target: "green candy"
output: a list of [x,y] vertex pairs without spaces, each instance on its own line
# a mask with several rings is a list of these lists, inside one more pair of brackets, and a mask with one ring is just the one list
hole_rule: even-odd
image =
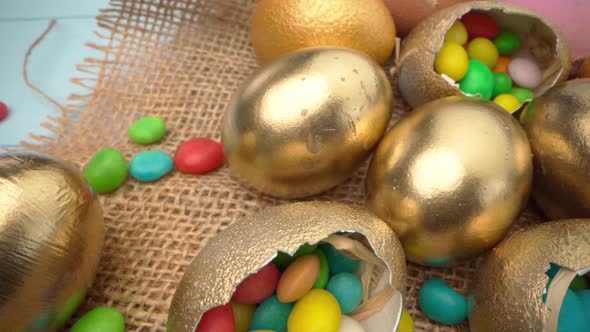
[[155,143],[162,139],[165,133],[166,128],[164,120],[158,116],[146,116],[132,123],[128,130],[128,134],[131,140],[136,143],[143,144],[148,144]]
[[324,252],[320,249],[317,249],[312,253],[319,257],[320,267],[318,275],[318,276],[313,286],[313,288],[325,288],[328,282],[329,278],[329,270],[328,261],[326,256]]
[[500,94],[507,93],[511,92],[512,85],[512,81],[510,77],[510,76],[505,73],[501,72],[493,72],[493,73],[495,80],[494,91],[493,89],[492,97],[494,97]]
[[116,309],[109,307],[97,307],[80,318],[71,328],[70,332],[125,332],[125,323],[123,315]]
[[53,321],[52,326],[56,328],[63,326],[76,310],[82,300],[84,296],[84,292],[80,290],[75,290],[65,302],[61,306],[56,314]]
[[501,55],[510,55],[514,52],[519,48],[521,44],[520,40],[515,33],[506,31],[501,31],[498,35],[493,41],[493,42]]
[[512,88],[509,93],[516,97],[519,101],[519,102],[523,103],[528,100],[532,100],[534,97],[534,95],[532,91],[526,88],[520,87],[512,87]]
[[464,77],[459,83],[460,90],[467,94],[472,95],[480,94],[481,97],[485,99],[490,99],[494,88],[495,81],[494,76],[489,68],[479,60],[470,59],[467,72]]
[[305,243],[297,250],[293,256],[290,255],[281,251],[278,252],[276,257],[271,261],[281,270],[287,267],[295,258],[312,253],[317,247],[317,244],[313,244]]
[[82,173],[83,177],[87,179],[93,190],[100,193],[110,192],[118,188],[125,180],[127,176],[127,162],[124,156],[116,149],[108,147],[98,151],[85,167]]
[[578,275],[572,280],[569,286],[569,289],[573,290],[577,290],[588,289],[589,287],[588,281],[584,276],[580,276]]

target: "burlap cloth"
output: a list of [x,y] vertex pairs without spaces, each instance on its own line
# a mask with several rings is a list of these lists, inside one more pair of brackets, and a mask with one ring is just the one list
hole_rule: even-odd
[[[73,95],[70,99],[81,104],[64,109],[61,118],[52,118],[44,125],[55,133],[55,138],[34,136],[34,141],[22,144],[27,148],[59,157],[82,166],[100,148],[110,146],[120,149],[128,157],[147,148],[129,142],[126,129],[132,121],[144,115],[160,115],[166,119],[169,130],[163,142],[152,147],[172,153],[180,142],[192,137],[203,136],[219,139],[221,118],[231,97],[243,80],[257,68],[249,37],[249,22],[254,6],[254,0],[112,0],[108,8],[101,11],[96,21],[104,32],[98,33],[103,45],[89,45],[105,52],[103,59],[85,59],[78,69],[95,77],[90,80],[74,80],[80,85],[89,87],[88,95]],[[129,179],[116,193],[101,196],[107,229],[103,255],[96,280],[77,316],[97,305],[113,305],[124,313],[129,331],[164,331],[169,305],[177,284],[188,265],[207,241],[242,216],[253,213],[267,206],[287,202],[257,194],[242,187],[230,174],[226,165],[216,171],[203,176],[190,176],[176,172],[157,182],[146,184]],[[414,319],[416,331],[468,331],[467,323],[454,326],[437,325],[421,314],[417,306],[418,289],[425,279],[435,276],[441,277],[463,294],[467,294],[479,261],[475,260],[449,268],[426,268],[409,264],[409,285],[406,307]],[[328,192],[312,199],[332,200],[363,206],[365,165],[352,178]],[[392,76],[395,98],[393,123],[410,110],[397,91],[397,84]],[[530,207],[521,218],[517,227],[539,220],[538,214]]]

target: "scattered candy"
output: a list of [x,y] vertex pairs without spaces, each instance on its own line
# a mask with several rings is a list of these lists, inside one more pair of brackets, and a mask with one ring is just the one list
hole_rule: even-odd
[[490,69],[495,67],[497,65],[499,56],[498,51],[496,47],[489,39],[479,37],[472,40],[469,44],[467,48],[467,52],[470,59],[476,59],[487,65]]
[[468,56],[464,48],[460,45],[454,42],[444,42],[444,43],[437,55],[434,64],[436,72],[440,74],[444,74],[456,81],[462,80],[468,68]]
[[466,319],[467,313],[467,301],[463,296],[451,288],[442,280],[438,278],[433,278],[426,281],[421,287],[419,291],[419,305],[422,312],[431,319],[437,322],[445,324],[456,324],[461,322]]
[[353,311],[361,302],[363,290],[362,289],[362,284],[358,277],[350,273],[344,272],[335,275],[330,279],[326,287],[327,290],[335,297],[339,304],[342,313],[347,314]]
[[464,25],[469,35],[469,39],[473,39],[479,37],[490,39],[494,39],[500,32],[499,26],[495,20],[484,14],[476,12],[470,12],[462,16],[460,20]]
[[84,315],[71,327],[70,332],[99,332],[103,331],[114,332],[125,332],[125,322],[124,317],[121,312],[113,308],[104,306],[102,307],[97,307]]
[[322,250],[326,255],[328,262],[330,275],[334,275],[342,272],[355,273],[360,263],[360,260],[349,257],[335,249],[331,244],[326,243],[320,246]]
[[[196,328],[195,332],[234,332],[235,326],[234,320],[234,316],[231,304],[228,304],[212,308],[205,312],[199,322]],[[103,330],[106,331],[111,331],[109,330]]]
[[161,117],[157,116],[146,116],[130,124],[128,131],[128,135],[133,142],[141,144],[150,144],[155,143],[161,140],[165,133],[166,129],[165,122]]
[[327,258],[323,251],[321,249],[317,249],[312,253],[315,254],[319,259],[320,267],[319,269],[318,276],[313,286],[313,288],[325,288],[328,282],[329,278],[329,268]]
[[138,153],[131,158],[129,165],[129,172],[132,177],[140,181],[147,182],[158,180],[170,172],[173,168],[173,164],[172,160],[168,154],[160,150],[147,150]]
[[236,289],[232,297],[233,302],[245,304],[254,304],[262,302],[273,294],[277,288],[278,282],[279,284],[280,273],[278,269],[273,263],[269,263],[257,272],[249,276],[241,282]]
[[403,309],[402,310],[402,314],[398,328],[396,332],[413,332],[414,330],[414,323],[412,318],[405,308]]
[[510,94],[514,96],[518,99],[520,103],[523,103],[528,100],[532,100],[534,97],[534,95],[532,91],[526,88],[518,87],[512,87]]
[[284,303],[279,300],[276,295],[273,295],[260,304],[256,310],[249,325],[249,330],[272,330],[278,332],[287,332],[287,320],[288,320],[294,305],[293,303]]
[[296,303],[288,319],[288,332],[337,332],[339,328],[341,313],[339,305],[334,296],[327,291],[322,289],[313,289]]
[[508,93],[511,91],[512,85],[512,81],[510,77],[506,74],[502,72],[494,72],[494,82],[495,80],[494,89],[492,94],[492,98],[500,94]]
[[338,331],[339,332],[365,332],[365,330],[359,322],[348,316],[344,315],[342,315],[340,321],[340,325]]
[[110,192],[118,188],[125,180],[127,176],[127,162],[124,156],[116,149],[108,147],[98,151],[86,165],[82,173],[83,177],[88,181],[94,191],[101,193]]
[[467,94],[473,95],[480,94],[483,99],[490,99],[494,88],[494,76],[488,67],[480,61],[472,58],[469,62],[469,66],[466,74],[462,81],[459,84],[460,90]]
[[559,314],[557,332],[586,331],[590,331],[590,326],[586,319],[583,304],[575,293],[570,289],[568,289],[563,300]]
[[513,58],[508,68],[509,73],[514,83],[519,86],[528,88],[533,89],[537,87],[542,81],[542,74],[540,69],[535,62],[529,59],[520,57],[522,58]]
[[500,94],[494,98],[493,102],[498,105],[500,106],[508,112],[512,113],[513,112],[519,108],[521,104],[516,97],[510,94]]
[[4,120],[8,115],[8,108],[6,104],[2,102],[0,102],[0,121]]
[[174,164],[180,172],[191,174],[202,174],[216,169],[224,161],[224,153],[222,145],[220,143],[205,137],[199,137],[190,139],[180,144],[177,149],[174,156]]
[[444,41],[453,42],[454,42],[460,45],[464,45],[467,41],[468,40],[468,36],[467,31],[464,25],[461,21],[456,21],[447,32],[445,35]]
[[507,57],[501,56],[500,56],[496,65],[493,69],[494,72],[502,72],[508,74],[508,67],[511,61],[511,59]]
[[521,42],[515,33],[507,31],[502,31],[493,41],[500,55],[510,55],[516,51],[521,46]]
[[319,274],[320,264],[318,256],[310,254],[298,258],[287,267],[280,279],[277,288],[277,297],[281,302],[288,303],[296,301],[302,298],[313,286]]
[[256,306],[253,304],[243,304],[232,302],[231,305],[233,313],[235,329],[235,332],[248,332],[249,324],[256,309]]

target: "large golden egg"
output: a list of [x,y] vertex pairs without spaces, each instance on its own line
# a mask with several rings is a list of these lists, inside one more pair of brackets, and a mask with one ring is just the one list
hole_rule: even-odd
[[449,97],[423,105],[398,122],[385,136],[379,145],[369,167],[367,178],[367,206],[392,226],[403,245],[408,259],[417,263],[434,266],[451,264],[455,261],[476,256],[500,241],[526,204],[532,179],[532,161],[530,147],[524,131],[513,117],[493,103],[479,99],[462,97]]
[[[575,220],[565,220],[546,223],[522,230],[512,235],[493,249],[477,272],[473,302],[469,319],[471,331],[507,332],[520,331],[526,332],[549,331],[556,331],[557,322],[563,297],[568,286],[577,273],[581,275],[590,271],[590,219],[579,219]],[[559,266],[561,269],[547,288],[548,277],[546,273],[550,268],[550,263]],[[544,304],[543,296],[546,291],[546,300]]]
[[485,13],[497,21],[501,28],[515,33],[520,36],[523,41],[519,53],[527,54],[532,57],[539,66],[542,72],[542,82],[533,92],[538,96],[558,82],[567,79],[571,66],[570,53],[564,37],[555,26],[545,18],[519,6],[497,1],[472,1],[452,6],[435,13],[419,23],[402,42],[399,65],[399,88],[404,98],[411,106],[416,107],[427,102],[448,96],[463,95],[455,82],[450,82],[434,70],[434,61],[443,43],[445,35],[455,21],[470,11],[475,11]]
[[[371,250],[371,255],[383,265],[384,272],[376,289],[383,287],[392,292],[384,298],[387,303],[381,310],[367,317],[361,322],[367,332],[388,332],[395,331],[402,313],[403,298],[406,288],[406,266],[402,247],[392,231],[382,220],[365,210],[331,202],[303,202],[283,205],[266,209],[236,222],[210,241],[199,253],[187,269],[175,292],[169,312],[167,328],[169,332],[193,332],[204,312],[211,308],[228,303],[238,284],[249,275],[257,271],[273,259],[279,251],[292,254],[304,243],[313,244],[346,234],[356,234],[364,238],[362,247]],[[366,268],[369,261],[364,260],[362,271]]]
[[383,70],[367,56],[351,50],[335,48],[317,48],[296,53],[265,65],[244,82],[233,98],[223,121],[222,138],[228,163],[234,175],[250,187],[270,195],[289,198],[306,196],[322,192],[340,183],[352,174],[368,156],[385,131],[390,116],[392,95],[390,84]]
[[55,331],[65,323],[81,301],[88,287],[92,284],[99,260],[103,241],[103,216],[98,200],[78,171],[62,162],[41,155],[23,154],[0,155],[0,299],[0,326],[2,331]]
[[580,79],[559,84],[540,97],[532,101],[521,115],[521,119],[530,141],[534,157],[534,175],[533,196],[545,213],[552,219],[575,218],[590,218],[590,79]]

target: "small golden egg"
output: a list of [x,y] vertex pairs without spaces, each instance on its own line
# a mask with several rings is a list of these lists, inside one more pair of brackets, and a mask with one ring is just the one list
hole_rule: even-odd
[[513,117],[495,104],[481,99],[462,97],[449,97],[423,105],[398,122],[385,136],[379,145],[369,167],[367,178],[368,207],[392,226],[403,245],[408,259],[417,263],[434,266],[451,264],[457,260],[471,258],[490,248],[502,239],[525,205],[528,197],[532,178],[532,161],[530,147],[524,131]]
[[533,196],[543,210],[551,219],[582,218],[590,217],[590,79],[579,79],[558,84],[543,95],[533,100],[521,114],[521,120],[529,138],[534,158],[534,169]]
[[228,163],[234,175],[248,186],[270,195],[289,198],[306,196],[322,192],[338,184],[350,176],[368,156],[383,134],[390,119],[392,94],[389,82],[381,67],[366,56],[353,50],[334,48],[317,48],[296,53],[265,65],[245,81],[230,103],[222,125],[222,139]]

